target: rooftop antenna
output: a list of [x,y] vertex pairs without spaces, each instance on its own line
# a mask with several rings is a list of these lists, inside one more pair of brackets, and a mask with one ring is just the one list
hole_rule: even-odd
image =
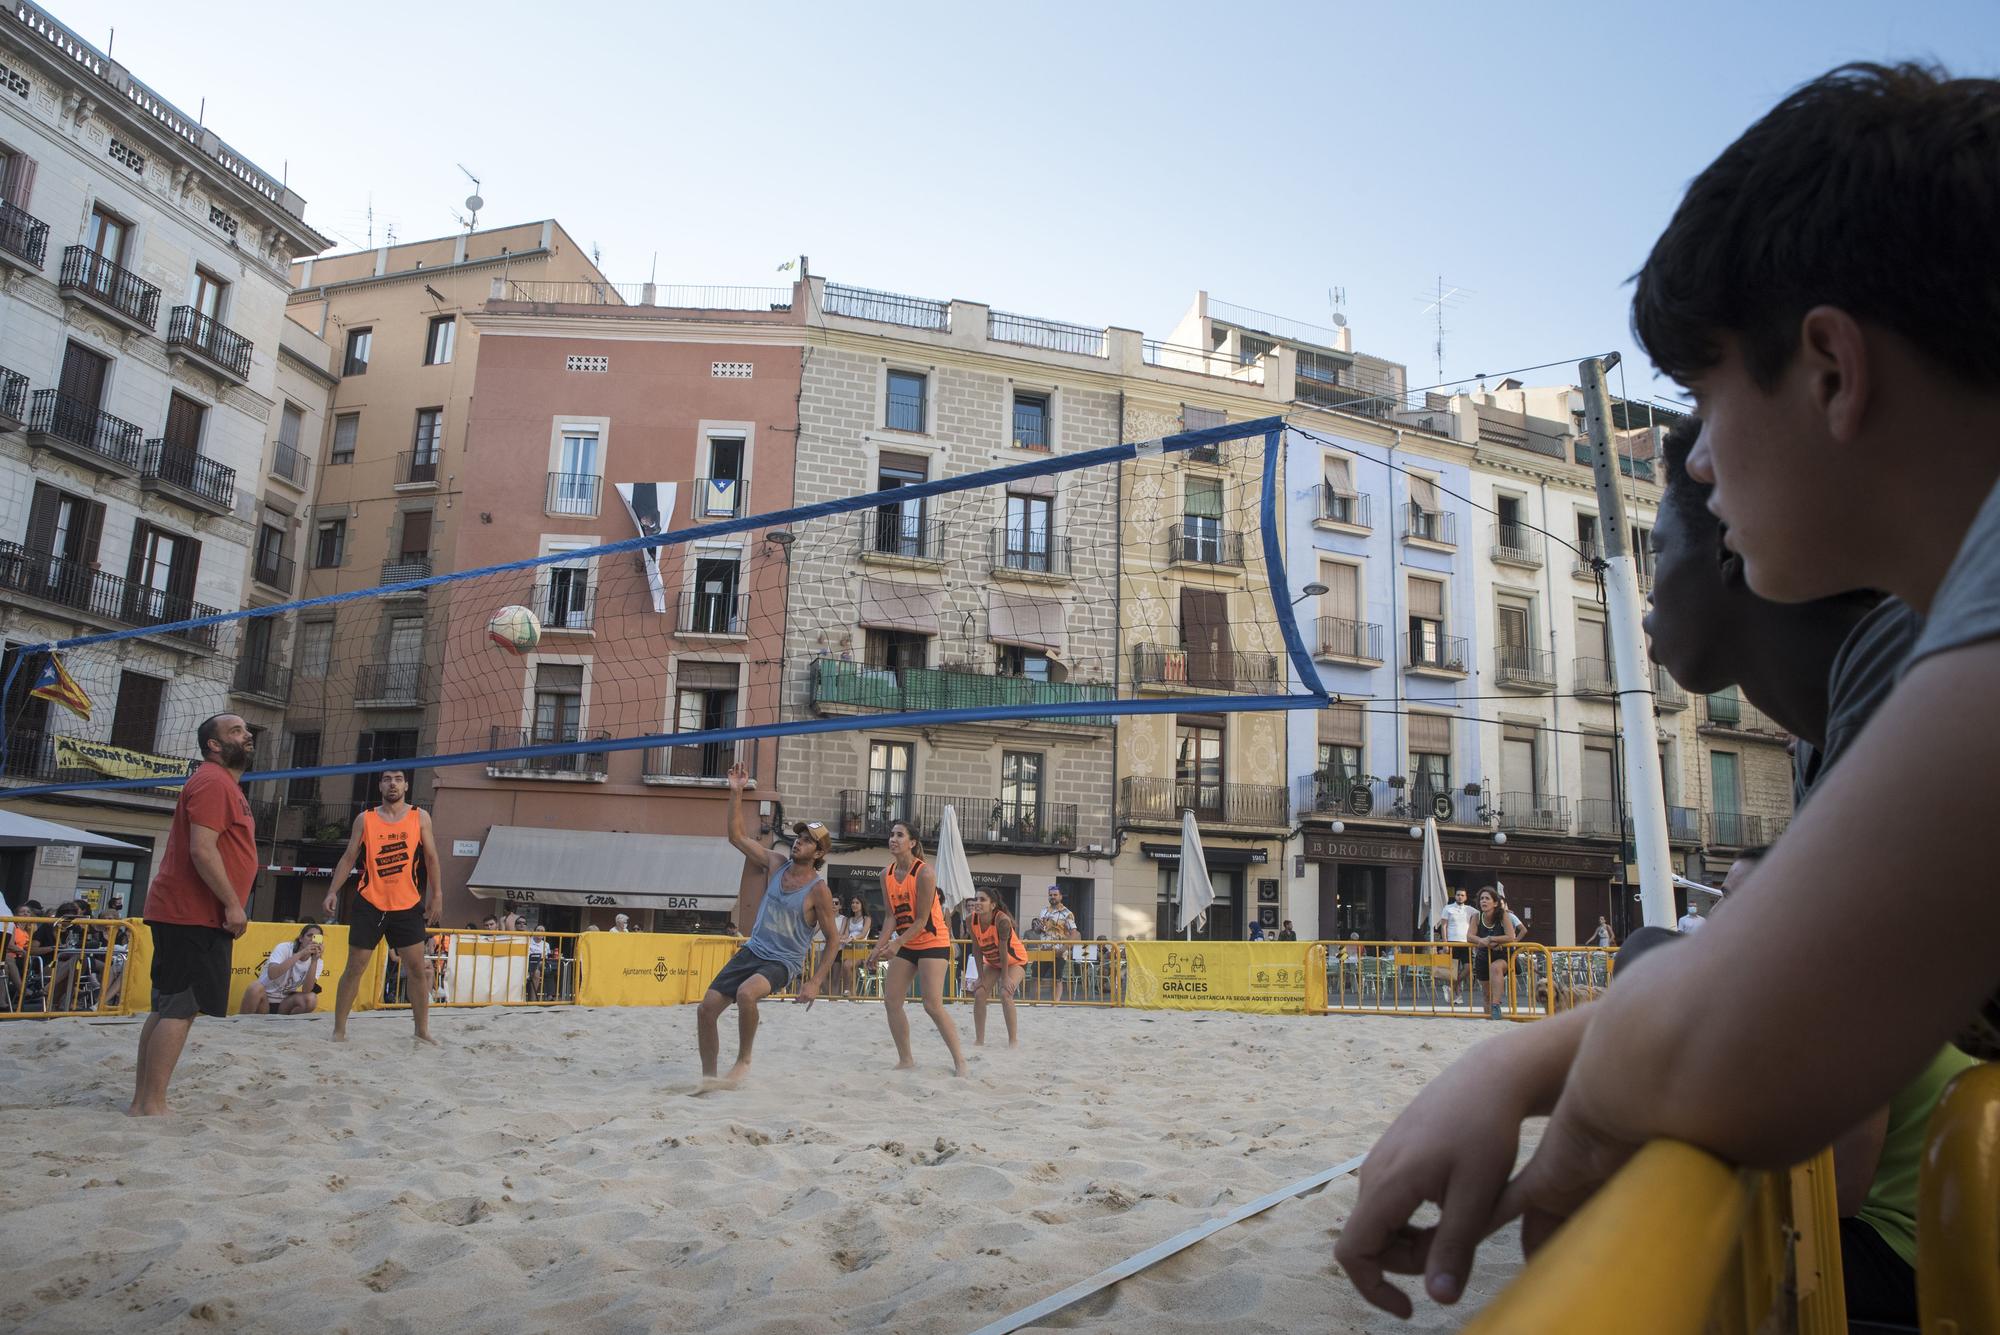
[[1329,287],[1328,293],[1332,324],[1336,329],[1345,328],[1349,322],[1344,312],[1346,293],[1344,287]]
[[367,237],[368,249],[374,249],[374,232],[372,202],[372,191],[368,197],[366,213],[367,225]]
[[1435,316],[1434,351],[1437,368],[1437,380],[1444,381],[1444,341],[1447,330],[1443,319],[1446,309],[1457,309],[1473,292],[1456,285],[1448,285],[1440,275],[1436,280],[1435,293],[1422,295],[1414,299],[1426,303],[1422,313]]
[[467,213],[463,215],[453,212],[453,218],[469,232],[476,230],[478,211],[486,205],[480,193],[481,180],[462,164],[457,164],[460,171],[472,182],[473,192],[465,199],[464,204]]

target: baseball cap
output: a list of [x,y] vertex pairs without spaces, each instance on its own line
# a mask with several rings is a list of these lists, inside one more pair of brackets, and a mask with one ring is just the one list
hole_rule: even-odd
[[794,834],[807,836],[814,840],[823,851],[830,850],[830,834],[824,823],[816,821],[799,821],[794,828]]

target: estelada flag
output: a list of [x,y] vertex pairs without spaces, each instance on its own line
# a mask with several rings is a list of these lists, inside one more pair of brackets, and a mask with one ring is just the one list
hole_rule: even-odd
[[51,653],[30,695],[62,705],[86,721],[90,720],[93,707],[90,697],[68,672],[56,655]]

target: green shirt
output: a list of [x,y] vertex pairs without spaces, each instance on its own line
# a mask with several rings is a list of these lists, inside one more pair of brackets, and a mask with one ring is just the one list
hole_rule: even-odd
[[1857,1217],[1870,1225],[1897,1254],[1914,1268],[1917,1254],[1915,1213],[1918,1199],[1919,1170],[1926,1142],[1927,1122],[1950,1079],[1978,1062],[1950,1045],[1938,1053],[1927,1068],[1891,1100],[1883,1144],[1874,1179]]

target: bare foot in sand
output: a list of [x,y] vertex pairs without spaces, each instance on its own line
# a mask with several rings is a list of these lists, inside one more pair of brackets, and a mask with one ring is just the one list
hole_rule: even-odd
[[331,1035],[331,1042],[344,1043],[348,1041],[348,1037],[343,1029],[336,1028]]
[[135,1101],[126,1111],[127,1117],[147,1117],[165,1115],[170,1111],[164,1102],[143,1107]]
[[441,1046],[438,1041],[427,1033],[418,1033],[413,1035],[413,1042],[417,1044],[423,1044],[435,1048]]
[[893,1069],[898,1070],[911,1070],[915,1069],[916,1064],[913,1059],[904,1061],[899,1061]]
[[961,1059],[955,1068],[954,1075],[959,1078],[964,1078],[969,1074],[967,1064]]

